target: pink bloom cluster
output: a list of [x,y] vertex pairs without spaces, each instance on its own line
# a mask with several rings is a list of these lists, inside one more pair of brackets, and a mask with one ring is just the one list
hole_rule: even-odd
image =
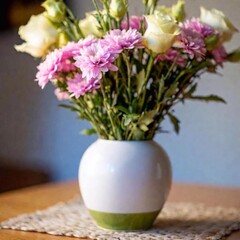
[[113,63],[116,59],[117,55],[113,52],[109,51],[107,44],[104,43],[104,41],[97,41],[86,47],[81,48],[80,50],[80,54],[75,57],[75,66],[77,66],[82,72],[82,77],[89,81],[93,79],[101,80],[103,73],[108,72],[109,70],[113,71],[117,71],[118,69]]
[[[117,29],[111,31],[102,39],[96,39],[92,36],[87,37],[87,38],[76,43],[72,42],[60,49],[57,49],[49,54],[44,61],[38,67],[38,72],[36,76],[36,80],[42,89],[47,83],[55,79],[64,78],[66,82],[68,91],[71,93],[71,97],[79,97],[87,92],[92,91],[100,87],[100,81],[104,74],[109,71],[117,71],[118,69],[114,64],[114,62],[122,51],[126,49],[131,49],[141,47],[142,36],[136,29],[122,30]],[[66,97],[66,95],[60,95],[59,91],[56,93],[59,98]]]
[[95,78],[88,80],[85,78],[84,78],[82,74],[78,73],[74,76],[74,79],[69,79],[68,84],[68,90],[71,94],[72,92],[71,96],[76,96],[74,97],[79,98],[82,94],[83,96],[86,92],[90,92],[100,87],[100,83],[98,79],[96,78]]
[[137,29],[135,30],[140,30],[142,22],[143,24],[144,22],[144,18],[139,16],[131,16],[129,19],[129,24],[127,20],[123,20],[121,23],[121,29],[123,29],[127,30],[128,28]]
[[206,52],[207,52],[204,40],[197,32],[193,31],[190,29],[182,29],[181,35],[179,37],[181,43],[183,48],[183,52],[187,53],[189,55],[190,59],[194,59],[195,58],[198,62],[202,61],[205,56]]
[[[208,25],[195,18],[190,19],[192,20],[187,20],[183,23],[182,24],[182,33],[180,37],[180,41],[181,41],[184,47],[184,51],[189,54],[190,58],[196,58],[197,61],[202,61],[207,51],[206,49],[205,42],[206,38],[210,37],[215,35],[216,36],[219,34],[215,29]],[[227,55],[225,48],[222,46],[217,46],[216,48],[211,51],[211,53],[213,57],[216,62],[217,63],[221,65],[224,61]]]
[[190,20],[186,20],[186,21],[182,23],[182,32],[180,36],[179,35],[179,39],[183,46],[183,52],[187,53],[189,55],[190,59],[194,59],[194,58],[198,61],[202,61],[204,58],[207,51],[206,49],[205,42],[205,38],[211,35],[215,34],[215,30],[209,26],[200,22],[200,20],[193,18]]
[[120,53],[125,49],[132,49],[136,47],[141,47],[142,37],[142,35],[135,29],[131,29],[131,28],[128,30],[124,30],[126,29],[121,30],[119,29],[115,29],[111,31],[105,37],[103,41],[105,43],[103,44],[108,46],[108,48],[111,52]]
[[165,54],[161,54],[157,56],[156,60],[157,62],[160,61],[167,61],[174,62],[178,65],[182,67],[186,66],[186,59],[185,55],[181,54],[179,51],[179,50],[171,48],[171,49],[168,50]]
[[94,41],[94,37],[90,36],[89,37],[76,43],[75,42],[71,42],[69,43],[65,46],[60,49],[55,49],[54,51],[47,55],[46,59],[37,67],[38,71],[36,75],[36,81],[38,81],[39,86],[43,89],[48,82],[54,79],[60,78],[63,72],[67,73],[76,70],[76,66],[74,64],[73,57],[79,54],[79,49],[90,44],[90,42]]
[[208,25],[203,23],[199,20],[195,18],[193,18],[189,20],[188,19],[183,22],[182,25],[182,29],[188,29],[197,33],[200,34],[201,38],[205,38],[212,35],[217,34],[215,30],[215,29]]
[[205,39],[210,36],[215,35],[218,33],[210,26],[201,22],[201,21],[195,18],[191,18],[193,19],[187,20],[181,24],[181,28],[182,26],[182,32],[179,38],[179,39],[183,46],[184,52],[188,54],[191,59],[195,59],[194,58],[198,61],[202,61],[204,58],[206,54],[207,50],[206,51]]
[[[218,32],[215,29],[208,25],[195,18],[190,19],[185,21],[181,25],[182,31],[180,35],[178,36],[178,40],[176,46],[181,49],[173,48],[169,49],[165,54],[162,54],[157,57],[157,61],[167,61],[176,62],[179,66],[184,67],[186,63],[187,55],[190,59],[194,59],[200,62],[206,57],[207,51],[205,42],[208,37],[213,36],[217,36]],[[221,65],[225,59],[227,54],[225,48],[222,46],[218,46],[210,52],[216,62]]]
[[220,46],[216,48],[211,51],[212,55],[213,56],[215,61],[222,66],[223,62],[226,60],[227,54],[226,50],[224,46]]
[[68,100],[69,99],[69,95],[68,92],[62,91],[58,88],[56,88],[54,92],[54,93],[59,101]]

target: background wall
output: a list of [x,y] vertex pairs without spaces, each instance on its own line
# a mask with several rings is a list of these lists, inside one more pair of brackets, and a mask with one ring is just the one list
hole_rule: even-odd
[[[88,123],[76,120],[74,114],[64,109],[57,107],[58,103],[53,94],[53,89],[49,84],[43,92],[33,80],[36,73],[36,65],[39,63],[27,55],[14,52],[13,45],[21,42],[17,35],[17,30],[8,32],[0,33],[0,80],[1,84],[0,91],[0,164],[8,164],[41,169],[49,174],[52,180],[56,181],[77,178],[79,160],[84,150],[97,138],[79,135],[79,133]],[[207,94],[214,93],[220,95],[227,101],[228,105],[213,103],[209,104],[194,102],[187,102],[184,106],[180,105],[176,108],[176,113],[181,121],[181,131],[179,135],[173,133],[157,135],[156,139],[167,151],[172,161],[174,177],[174,181],[180,181],[235,186],[240,186],[240,130],[239,126],[240,108],[240,81],[239,77],[240,71],[240,64],[231,65],[227,64],[224,70],[220,70],[220,76],[204,75],[199,86],[199,93]],[[189,15],[199,16],[199,6],[203,5],[208,8],[214,7],[223,11],[240,30],[240,0],[214,0],[210,1],[202,0],[186,0]],[[84,11],[92,9],[90,1],[84,1],[72,0],[70,1],[79,17],[84,17]],[[231,49],[240,44],[239,34],[227,47]],[[131,0],[129,3],[134,11],[141,12],[135,5],[141,0],[135,1]],[[167,121],[163,124],[166,130],[173,130]],[[170,4],[175,1],[162,1],[160,2]]]

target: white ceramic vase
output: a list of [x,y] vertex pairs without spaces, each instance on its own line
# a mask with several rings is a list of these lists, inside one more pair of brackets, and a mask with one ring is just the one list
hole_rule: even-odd
[[90,146],[85,152],[81,160],[79,171],[79,181],[81,193],[85,204],[98,226],[108,229],[121,230],[128,230],[147,229],[151,227],[155,219],[162,208],[167,198],[171,184],[171,165],[168,156],[160,145],[153,141],[116,141],[99,139]]

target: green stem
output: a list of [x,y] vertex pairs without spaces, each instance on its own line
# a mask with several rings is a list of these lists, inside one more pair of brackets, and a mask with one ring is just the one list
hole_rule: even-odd
[[154,61],[154,57],[151,55],[150,55],[148,63],[145,77],[145,82],[144,80],[145,84],[145,86],[147,82],[149,77],[150,76]]
[[129,100],[130,107],[132,105],[132,101],[131,86],[131,68],[128,57],[127,56],[124,52],[123,54],[123,58],[125,63],[127,67],[127,89]]
[[107,113],[112,127],[112,131],[115,138],[115,139],[119,139],[118,138],[116,127],[114,123],[110,109],[108,104],[107,103],[107,99],[103,86],[103,84],[101,84],[101,90],[103,98],[103,102],[105,109]]
[[112,29],[112,25],[111,21],[110,12],[109,2],[107,1],[102,1],[105,9],[106,9],[107,15],[108,28],[109,30]]
[[142,88],[142,97],[140,103],[140,107],[139,111],[142,112],[143,112],[143,107],[145,100],[147,89],[146,87],[148,82],[149,77],[151,73],[152,68],[154,63],[154,59],[152,55],[150,55],[149,58],[147,67],[146,72],[145,78],[144,81]]
[[[87,106],[84,101],[84,99],[80,98],[76,100],[72,100],[74,104],[79,105],[83,109],[85,114],[88,119],[85,119],[89,121],[90,121],[97,132],[101,137],[103,132],[101,128],[99,128],[100,125],[98,121],[96,121],[96,120],[89,110]],[[103,135],[105,135],[107,138],[108,134],[107,136],[107,130]]]
[[75,17],[71,10],[68,8],[67,7],[67,12],[71,20],[73,21],[74,25],[76,28],[78,35],[77,37],[79,41],[80,38],[84,38],[84,36],[79,26],[78,21]]
[[125,0],[125,4],[127,9],[126,17],[127,15],[127,29],[129,29],[129,18],[128,5],[128,0]]
[[107,31],[106,23],[104,21],[103,16],[96,1],[97,0],[92,0],[95,8],[96,8],[97,11],[100,18],[100,24],[103,29],[104,33],[108,32]]
[[132,140],[132,136],[133,136],[135,129],[136,131],[135,126],[132,126],[132,127],[128,136],[127,137],[128,142],[130,140]]

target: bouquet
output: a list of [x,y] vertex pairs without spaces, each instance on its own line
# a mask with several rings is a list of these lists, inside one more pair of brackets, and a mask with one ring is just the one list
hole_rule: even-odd
[[217,73],[217,69],[223,67],[225,62],[240,62],[240,48],[228,53],[224,46],[225,42],[229,41],[237,30],[225,15],[216,9],[208,10],[202,7],[200,17],[187,19],[184,7],[184,1],[180,0],[171,7],[159,6],[157,0],[143,0],[144,12],[142,16],[130,16],[128,9],[128,0],[93,0],[95,11],[86,13],[86,18],[78,20],[62,0],[47,0],[41,5],[46,9],[43,13],[31,17],[28,23],[19,29],[19,33],[25,43],[15,46],[17,51],[28,53],[37,58],[43,58],[37,69],[36,80],[42,89],[50,82],[56,87],[55,94],[59,100],[66,100],[70,103],[59,105],[77,113],[78,117],[91,122],[92,128],[84,130],[85,134],[98,134],[100,138],[114,140],[151,140],[157,132],[162,131],[162,123],[165,118],[169,118],[176,132],[179,132],[179,121],[174,112],[174,106],[187,100],[192,100],[226,102],[218,95],[200,96],[195,94],[200,76],[206,72]]

